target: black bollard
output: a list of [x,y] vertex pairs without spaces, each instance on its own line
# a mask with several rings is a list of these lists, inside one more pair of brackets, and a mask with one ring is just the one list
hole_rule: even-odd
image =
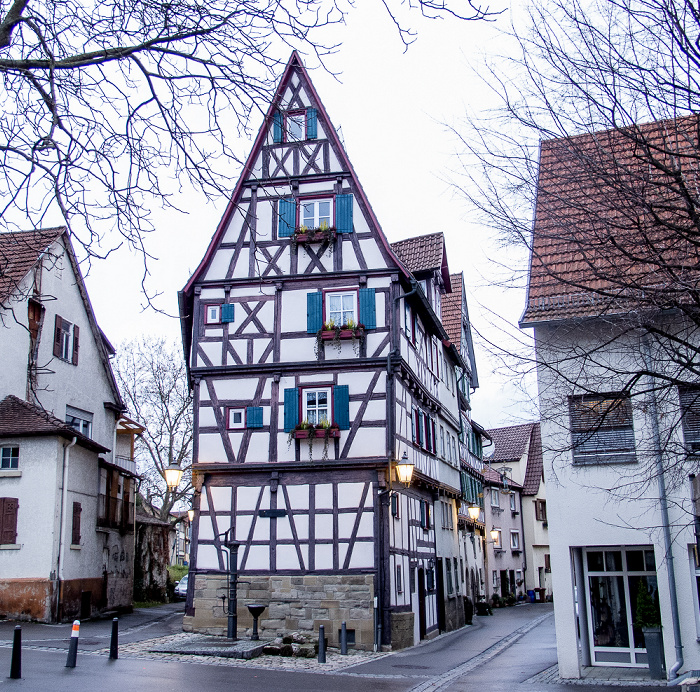
[[325,634],[325,629],[323,625],[319,625],[319,630],[318,658],[318,663],[326,663],[326,657]]
[[17,625],[14,630],[14,635],[11,659],[10,678],[13,679],[21,679],[21,626]]
[[341,625],[340,647],[340,651],[341,655],[347,655],[347,649],[348,645],[347,638],[347,630],[345,621],[343,621]]
[[80,620],[76,620],[73,622],[67,659],[65,667],[73,668],[76,666],[79,635]]
[[112,623],[111,637],[110,646],[110,653],[109,658],[114,660],[118,659],[118,618],[114,617]]

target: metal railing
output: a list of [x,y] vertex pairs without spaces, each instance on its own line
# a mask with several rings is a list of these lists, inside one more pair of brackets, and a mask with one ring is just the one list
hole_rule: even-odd
[[125,456],[118,456],[118,455],[114,457],[114,463],[119,467],[130,473],[136,474],[136,464],[135,460]]
[[134,503],[124,499],[100,494],[98,501],[98,515],[97,522],[98,526],[122,529],[131,529],[134,525]]

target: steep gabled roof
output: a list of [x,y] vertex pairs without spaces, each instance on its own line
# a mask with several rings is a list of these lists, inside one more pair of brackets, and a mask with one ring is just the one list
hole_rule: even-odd
[[415,275],[425,271],[441,271],[443,282],[448,293],[452,291],[447,260],[445,240],[442,231],[436,233],[414,237],[391,243],[391,248],[407,269]]
[[109,450],[81,433],[76,431],[64,422],[34,404],[24,401],[13,395],[9,395],[0,402],[0,438],[28,437],[37,436],[58,436],[68,439],[77,438],[77,443],[90,450],[100,453],[108,452]]
[[461,343],[462,321],[462,297],[463,299],[462,277],[462,273],[450,274],[452,292],[447,294],[442,297],[441,306],[441,321],[452,342],[458,345]]
[[489,430],[491,436],[494,443],[494,452],[490,460],[491,463],[501,463],[511,461],[517,461],[521,459],[526,451],[534,423],[528,423],[526,424],[512,426]]
[[65,232],[64,226],[50,229],[32,231],[0,233],[0,304],[8,300],[22,281],[37,263],[43,254],[54,241]]
[[538,492],[543,470],[543,465],[540,423],[536,422],[490,430],[494,445],[494,453],[489,460],[491,464],[501,464],[511,462],[520,461],[527,451],[525,472],[523,478],[523,495],[533,495]]
[[90,329],[118,409],[125,409],[111,366],[109,357],[116,352],[98,325],[76,256],[66,227],[58,227],[49,229],[6,233],[0,233],[0,304],[11,296],[22,281],[42,258],[51,245],[57,241],[62,241],[76,281],[76,285],[85,308]]

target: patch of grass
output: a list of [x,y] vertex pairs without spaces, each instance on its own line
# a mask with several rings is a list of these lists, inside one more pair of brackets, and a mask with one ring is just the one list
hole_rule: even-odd
[[167,567],[171,582],[180,581],[184,575],[188,573],[189,569],[189,566],[172,565]]
[[150,608],[163,605],[163,602],[159,601],[133,601],[133,608]]

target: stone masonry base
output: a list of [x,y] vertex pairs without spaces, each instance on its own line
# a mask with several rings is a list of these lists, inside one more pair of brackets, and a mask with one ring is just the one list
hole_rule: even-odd
[[[374,643],[373,574],[351,575],[257,576],[244,574],[238,584],[238,624],[239,636],[249,636],[252,630],[252,618],[246,606],[253,603],[260,603],[268,606],[259,619],[260,637],[267,638],[297,631],[301,633],[317,636],[319,625],[324,625],[326,636],[331,646],[338,646],[341,623],[345,621],[348,630],[355,630],[355,649],[371,650]],[[227,579],[225,574],[197,574],[195,578],[194,601],[195,615],[184,617],[183,630],[222,635],[226,633],[227,623],[226,605],[220,596],[227,595]]]

